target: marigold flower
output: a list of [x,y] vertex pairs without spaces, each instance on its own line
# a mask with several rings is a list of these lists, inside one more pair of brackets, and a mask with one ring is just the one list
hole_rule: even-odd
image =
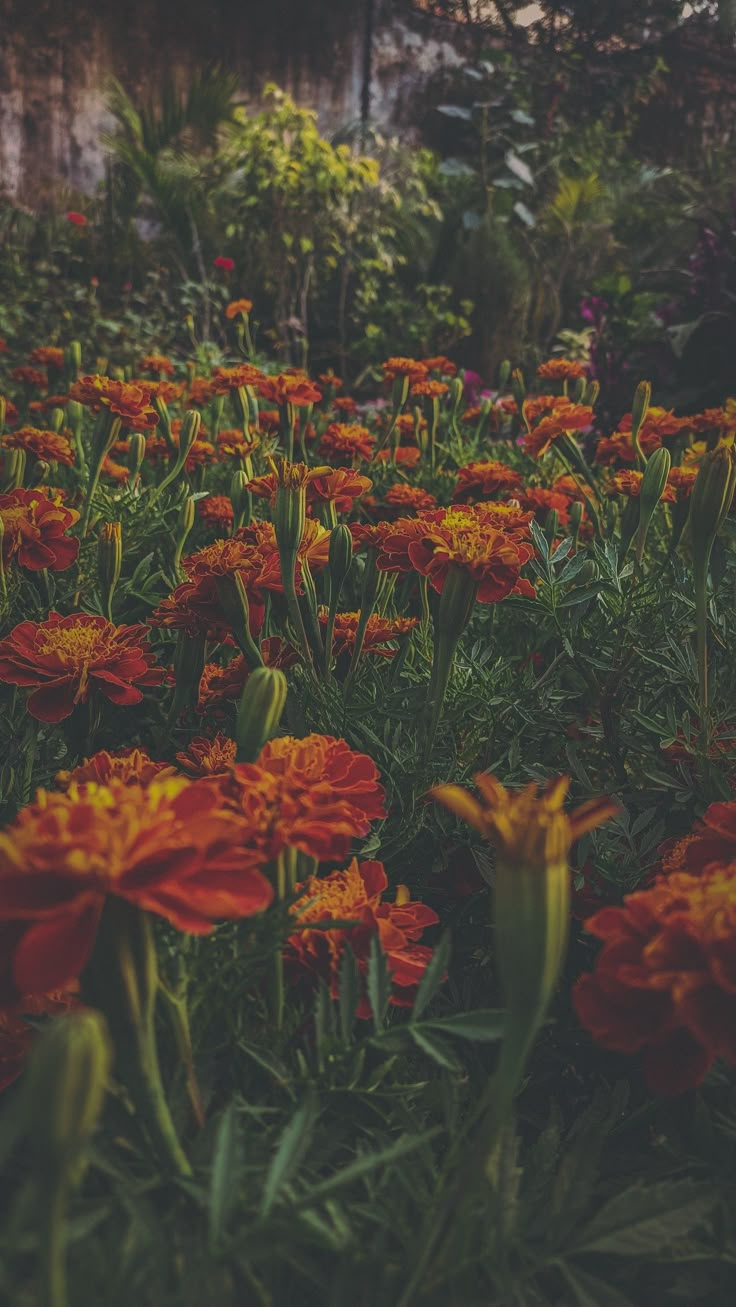
[[11,827],[0,833],[0,920],[23,925],[12,955],[13,982],[20,993],[43,993],[64,987],[80,975],[91,953],[102,908],[109,894],[167,919],[175,928],[197,934],[209,933],[218,919],[248,917],[268,906],[273,895],[270,884],[259,872],[244,865],[238,844],[244,828],[236,815],[225,811],[217,790],[209,780],[191,781],[184,777],[155,778],[147,787],[121,784],[73,786],[65,793],[39,791],[34,802],[22,810]]
[[40,460],[51,463],[56,462],[69,466],[75,462],[75,451],[66,435],[49,430],[25,426],[12,431],[6,431],[0,438],[0,447],[5,449],[20,448]]
[[458,477],[452,496],[455,502],[475,502],[490,499],[500,492],[507,492],[519,490],[523,484],[520,473],[502,462],[495,460],[483,460],[472,462],[458,469]]
[[427,358],[421,360],[421,364],[426,368],[428,372],[440,372],[443,376],[454,377],[457,373],[457,365],[445,356],[440,355]]
[[[398,652],[393,643],[419,626],[419,619],[415,618],[399,617],[392,619],[373,613],[368,619],[362,648],[363,652],[387,659],[393,658]],[[333,653],[336,658],[351,654],[355,646],[357,630],[361,615],[359,611],[336,613],[333,640]],[[328,620],[328,609],[324,607],[319,610],[318,615],[321,629],[326,630]]]
[[233,509],[230,499],[224,495],[210,495],[205,499],[199,500],[197,505],[200,518],[208,527],[228,530],[232,527],[234,519]]
[[543,523],[549,512],[556,511],[560,525],[566,525],[571,517],[569,512],[571,500],[567,495],[556,490],[543,487],[530,487],[522,492],[516,494],[515,498],[522,508],[532,511],[536,520]]
[[330,368],[325,372],[318,375],[318,381],[326,388],[330,388],[336,390],[341,388],[344,384],[342,379],[334,373],[334,369]]
[[301,740],[286,736],[268,742],[255,764],[239,764],[217,784],[227,806],[244,818],[247,831],[246,851],[260,866],[275,859],[286,847],[293,847],[321,861],[344,858],[354,837],[367,835],[371,822],[385,816],[384,792],[375,763],[366,755],[352,750],[343,739],[313,734]]
[[678,500],[688,499],[692,492],[694,484],[698,474],[698,468],[694,466],[680,466],[671,468],[668,478],[668,485],[674,488]]
[[203,402],[207,402],[212,395],[227,394],[238,389],[257,386],[263,378],[264,374],[261,370],[250,364],[242,364],[231,368],[215,367],[210,383],[203,383],[207,388],[209,393]]
[[248,316],[252,312],[253,306],[253,302],[245,297],[229,302],[225,310],[225,316],[229,321],[240,315]]
[[421,381],[427,377],[428,369],[425,364],[411,358],[401,357],[391,357],[381,365],[384,379],[393,381],[397,377],[408,377],[411,383]]
[[281,406],[288,404],[296,406],[304,406],[317,403],[322,399],[322,392],[305,376],[284,373],[274,377],[268,376],[262,376],[257,385],[259,395],[271,403]]
[[332,406],[333,410],[347,417],[353,417],[357,412],[358,406],[356,401],[353,397],[347,396],[337,396],[332,399]]
[[313,507],[319,503],[333,503],[338,514],[350,512],[356,500],[370,490],[373,484],[371,479],[343,468],[338,468],[316,477],[309,482],[307,490],[307,505]]
[[[411,901],[403,886],[399,888],[394,902],[384,901],[383,895],[389,884],[382,862],[352,860],[348,867],[323,877],[311,876],[299,886],[300,896],[290,909],[300,928],[287,941],[284,960],[293,979],[324,980],[335,999],[339,994],[340,965],[346,946],[351,946],[361,974],[366,975],[372,938],[377,935],[390,972],[393,986],[390,1002],[398,1006],[412,1006],[419,982],[432,956],[432,949],[417,943],[425,929],[439,922],[437,914],[422,903]],[[309,924],[330,920],[354,921],[354,925],[330,929],[309,929]],[[371,1013],[367,996],[362,994],[357,1015],[367,1019]]]
[[[523,410],[528,422],[531,424],[541,417],[548,416],[560,403],[564,401],[564,397],[544,393],[527,397],[523,404]],[[518,409],[513,400],[512,402],[517,413]]]
[[209,403],[215,393],[213,389],[211,380],[200,377],[194,377],[190,382],[187,393],[187,402],[190,407],[204,407]]
[[[239,699],[250,671],[244,656],[239,654],[223,667],[215,663],[207,663],[203,670],[199,688],[197,711],[201,713],[221,709],[226,702]],[[279,637],[273,636],[261,641],[260,650],[265,666],[286,670],[298,661],[299,655],[294,647]]]
[[120,417],[122,426],[130,430],[147,431],[156,426],[160,418],[150,404],[151,390],[147,383],[141,384],[118,381],[105,376],[92,375],[82,377],[70,386],[69,399],[91,408],[95,413],[105,408],[112,414]]
[[130,705],[142,701],[140,686],[159,685],[163,671],[154,666],[154,658],[149,650],[145,626],[117,626],[101,617],[78,613],[65,617],[52,610],[47,620],[40,623],[25,621],[16,626],[0,644],[0,677],[11,684],[34,689],[27,702],[29,714],[40,720],[56,723],[69,716],[77,704],[86,702],[95,689],[116,705]]
[[438,380],[430,379],[423,379],[413,383],[410,392],[411,396],[417,398],[423,398],[438,399],[449,393],[449,386],[445,383]]
[[400,519],[384,535],[378,561],[380,570],[415,570],[427,576],[433,588],[441,592],[451,566],[458,567],[467,573],[477,587],[476,597],[480,603],[496,602],[506,597],[520,583],[520,570],[533,555],[532,547],[511,534],[493,526],[475,510],[458,508],[425,514],[415,519]]
[[174,363],[167,356],[156,353],[152,353],[145,356],[142,361],[140,366],[142,372],[150,372],[157,375],[164,374],[169,377],[173,377],[175,373]]
[[248,596],[250,611],[250,633],[256,637],[263,622],[264,612],[263,588],[279,589],[281,576],[278,555],[272,550],[266,554],[259,546],[242,539],[239,534],[226,540],[218,540],[184,559],[182,565],[188,579],[174,590],[148,617],[149,625],[184,631],[188,634],[220,639],[230,632],[230,624],[225,613],[218,588],[218,579],[239,576]]
[[40,490],[18,489],[7,494],[0,494],[0,517],[4,529],[2,539],[2,560],[6,567],[13,558],[20,566],[33,570],[48,569],[54,571],[64,570],[76,560],[79,550],[79,541],[68,537],[65,533],[79,520],[79,513],[72,509],[67,509]]
[[261,442],[258,435],[249,433],[246,437],[242,430],[235,428],[220,429],[217,438],[217,445],[220,452],[224,455],[245,459],[253,455],[259,447]]
[[523,444],[524,452],[535,459],[541,458],[555,440],[572,430],[584,429],[590,425],[593,419],[593,410],[591,406],[574,404],[561,404],[554,409],[550,415],[543,417],[537,425],[523,436]]
[[46,345],[34,348],[29,356],[29,363],[52,368],[59,370],[64,367],[64,352],[62,348],[56,346]]
[[[641,485],[644,473],[634,470],[625,469],[615,473],[605,487],[606,493],[610,498],[618,495],[622,495],[628,498],[639,498],[641,491]],[[666,484],[661,496],[662,502],[674,502],[677,497],[673,485]]]
[[398,482],[388,489],[384,497],[384,504],[386,516],[390,518],[407,515],[412,512],[419,513],[429,511],[437,507],[437,502],[434,495],[420,487],[403,482]]
[[89,782],[106,785],[112,782],[128,785],[146,786],[154,779],[174,775],[177,770],[169,764],[153,760],[145,749],[134,747],[109,752],[104,750],[99,751],[70,771],[60,771],[55,778],[56,788],[66,791],[73,785],[80,789]]
[[375,447],[376,439],[367,428],[359,425],[336,422],[330,424],[322,435],[319,446],[319,454],[336,463],[350,464],[358,460],[370,460]]
[[380,451],[377,456],[377,461],[385,464],[393,461],[398,468],[412,469],[420,462],[421,452],[417,446],[400,446],[393,451],[386,449]]
[[193,738],[185,751],[177,753],[176,759],[183,771],[195,777],[202,777],[227,774],[236,761],[236,741],[219,732],[211,739],[201,736]]
[[85,215],[77,211],[68,211],[65,216],[69,223],[76,226],[82,227],[87,225],[88,221]]
[[101,475],[110,479],[119,484],[126,484],[130,477],[130,470],[129,468],[106,455],[101,466]]
[[136,379],[130,383],[138,386],[147,391],[151,401],[157,399],[168,405],[175,403],[184,395],[186,387],[184,382],[176,382],[166,378],[154,381],[149,379],[142,380]]
[[553,358],[541,364],[537,369],[537,376],[543,379],[562,380],[570,380],[586,376],[586,367],[582,362],[561,358]]
[[0,399],[4,400],[5,404],[5,421],[7,426],[13,426],[18,420],[19,416],[19,412],[15,404],[5,396],[0,395]]
[[47,377],[45,373],[35,368],[26,365],[22,365],[15,368],[11,371],[11,378],[18,383],[29,387],[43,389],[47,389]]
[[[716,1057],[736,1065],[736,974],[733,943],[736,936],[736,863],[707,865],[698,875],[678,872],[658,877],[653,887],[626,897],[622,907],[607,907],[587,920],[586,929],[605,943],[592,973],[580,977],[572,992],[578,1019],[601,1045],[622,1053],[644,1052],[648,1084],[656,1092],[672,1096],[699,1085]],[[736,804],[714,805],[736,810]],[[693,844],[687,848],[688,861]]]

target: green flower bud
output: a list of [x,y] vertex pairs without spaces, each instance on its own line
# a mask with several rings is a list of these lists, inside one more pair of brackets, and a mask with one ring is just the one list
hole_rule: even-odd
[[328,567],[330,582],[330,595],[338,596],[350,570],[353,558],[353,542],[351,533],[347,525],[341,524],[333,529],[330,535],[328,558]]
[[582,403],[587,389],[587,382],[585,377],[582,376],[575,379],[572,390],[571,397],[572,402],[576,404]]
[[138,475],[144,460],[147,446],[146,437],[141,432],[133,432],[130,437],[128,457],[128,464],[131,480],[134,480]]
[[449,394],[450,412],[452,417],[456,416],[462,403],[464,394],[464,385],[463,381],[459,376],[455,376],[449,384]]
[[5,422],[7,410],[7,402],[4,396],[0,395],[0,437],[4,432]]
[[650,457],[643,475],[640,489],[639,502],[640,513],[636,549],[637,562],[641,562],[646,538],[651,520],[664,491],[671,466],[671,455],[665,447],[659,447]]
[[234,517],[234,530],[244,525],[249,525],[252,515],[252,495],[248,489],[249,478],[244,470],[238,470],[233,473],[230,481],[229,496],[232,505]]
[[112,599],[120,577],[122,561],[122,528],[120,522],[108,522],[103,525],[98,535],[98,577],[104,608],[109,620],[112,621]]
[[174,720],[188,707],[196,704],[199,696],[199,689],[206,658],[206,641],[204,635],[191,636],[181,629],[177,634],[177,640],[174,652],[173,668],[174,676],[174,694],[169,716],[170,720]]
[[261,666],[252,671],[245,684],[238,709],[236,725],[236,739],[238,747],[238,760],[242,762],[252,762],[256,760],[266,742],[272,737],[279,724],[285,704],[287,693],[287,682],[284,673],[278,669]]
[[110,1071],[112,1052],[105,1021],[100,1013],[91,1009],[72,1012],[51,1022],[36,1042],[28,1062],[25,1098],[30,1136],[40,1164],[44,1171],[55,1175],[78,1163],[83,1148],[100,1118]]
[[184,548],[189,535],[194,525],[196,508],[194,496],[188,495],[183,501],[178,514],[175,535],[174,569],[177,573],[180,568]]
[[188,453],[198,437],[201,425],[201,414],[196,410],[191,409],[186,411],[183,419],[179,437],[179,461],[183,467]]
[[406,402],[408,396],[410,383],[410,376],[403,374],[399,374],[394,377],[392,385],[392,406],[394,413],[400,412]]
[[632,441],[640,462],[645,462],[639,439],[639,433],[647,415],[651,399],[651,383],[647,381],[642,381],[637,386],[632,407]]
[[526,390],[524,378],[522,371],[516,367],[511,374],[511,387],[512,395],[520,412],[522,411],[523,404],[526,397]]
[[30,480],[30,487],[34,488],[47,482],[51,468],[49,463],[41,459],[37,459],[34,464]]
[[511,374],[511,361],[507,359],[501,362],[498,372],[498,389],[501,393],[505,391]]
[[26,464],[26,451],[19,448],[13,448],[5,451],[4,464],[4,475],[2,483],[2,493],[8,493],[23,486]]
[[69,385],[78,380],[80,374],[82,362],[82,352],[80,342],[75,340],[70,343],[65,352],[65,368]]
[[544,526],[544,535],[550,547],[556,538],[559,526],[559,512],[555,509],[551,509],[547,514]]
[[694,545],[699,545],[715,538],[725,517],[730,510],[736,487],[736,463],[733,452],[729,447],[721,446],[703,456],[690,499],[690,525]]
[[584,515],[584,505],[579,501],[574,501],[570,507],[570,531],[575,547],[577,544],[580,530]]
[[51,410],[49,417],[49,427],[56,432],[61,431],[64,421],[65,414],[63,408],[55,407]]
[[593,407],[597,401],[600,393],[600,382],[597,380],[593,380],[587,384],[583,402],[587,405]]

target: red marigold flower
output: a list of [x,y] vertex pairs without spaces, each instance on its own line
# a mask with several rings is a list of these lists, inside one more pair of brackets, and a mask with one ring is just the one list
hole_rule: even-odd
[[376,439],[367,428],[359,425],[337,422],[329,424],[322,436],[319,445],[319,454],[336,463],[349,465],[361,460],[370,460],[375,447]]
[[[721,1057],[736,1066],[736,968],[734,964],[734,940],[736,936],[736,863],[707,865],[698,875],[676,872],[658,878],[650,889],[627,896],[622,907],[605,908],[587,921],[586,929],[604,942],[593,973],[580,977],[573,990],[573,1000],[579,1018],[600,1045],[629,1055],[644,1050],[648,1084],[656,1093],[676,1095],[699,1084],[715,1059]],[[714,806],[736,810],[736,803]]]
[[224,495],[210,495],[205,499],[198,501],[198,513],[203,522],[209,527],[228,530],[233,526],[234,514],[230,499]]
[[70,387],[69,398],[97,412],[106,407],[112,414],[120,417],[122,426],[129,430],[148,431],[157,425],[160,418],[150,405],[151,387],[148,383],[137,383],[118,381],[105,376],[93,375],[81,377]]
[[240,298],[229,303],[226,308],[225,315],[229,321],[240,315],[248,316],[252,311],[253,307],[253,303],[250,299],[244,298]]
[[82,227],[87,225],[88,221],[85,215],[77,211],[67,211],[65,216],[69,223],[76,226]]
[[385,512],[388,519],[409,514],[413,512],[417,513],[429,511],[437,507],[437,502],[434,495],[420,487],[403,482],[399,482],[389,488],[384,497]]
[[52,368],[59,370],[64,367],[64,352],[62,348],[49,345],[35,347],[29,356],[29,363]]
[[[613,476],[605,487],[606,493],[610,498],[618,495],[622,495],[628,498],[640,498],[643,473],[635,470],[626,469],[618,472]],[[666,483],[661,496],[662,502],[674,502],[676,498],[675,488]]]
[[0,439],[0,448],[21,448],[35,458],[51,463],[56,462],[69,466],[73,465],[75,458],[74,450],[66,435],[54,431],[25,426],[10,432],[5,432]]
[[182,565],[189,579],[177,587],[171,595],[160,603],[147,620],[150,625],[183,630],[192,635],[202,634],[209,638],[221,638],[230,632],[230,624],[225,614],[218,589],[218,579],[239,576],[246,590],[250,606],[250,633],[256,637],[262,625],[264,614],[263,588],[279,589],[282,583],[278,555],[275,549],[266,552],[256,544],[245,540],[239,534],[226,540],[218,540],[184,559]]
[[668,485],[674,489],[677,500],[683,500],[689,498],[698,474],[698,466],[679,466],[671,468],[668,478]]
[[12,1011],[0,1011],[0,1092],[9,1087],[21,1074],[28,1053],[35,1037],[34,1026],[27,1021],[26,1017],[36,1018],[40,1016],[61,1016],[76,1005],[77,1000],[73,994],[62,991],[45,995],[27,996],[18,1000]]
[[553,510],[557,511],[560,525],[566,525],[569,521],[569,511],[571,500],[567,495],[556,490],[542,487],[530,487],[524,491],[516,493],[515,498],[522,508],[529,510],[534,514],[536,520],[543,523],[549,512]]
[[[524,401],[523,408],[527,421],[531,424],[541,417],[548,416],[561,401],[562,396],[543,393],[526,397]],[[512,401],[517,412],[519,407]]]
[[708,408],[697,414],[689,415],[679,420],[683,428],[687,427],[697,433],[705,434],[716,431],[722,434],[736,429],[736,407]]
[[109,894],[167,919],[175,928],[197,934],[208,934],[217,920],[247,918],[270,904],[273,890],[263,875],[244,864],[239,843],[243,833],[242,823],[234,813],[225,811],[217,790],[209,780],[191,781],[184,777],[155,778],[147,787],[121,784],[72,786],[67,794],[39,791],[34,802],[22,810],[10,828],[0,834],[0,920],[23,925],[12,953],[12,977],[18,993],[43,993],[64,987],[80,975],[91,953],[102,908]]
[[7,425],[12,426],[18,421],[19,416],[19,412],[15,404],[6,397],[0,395],[5,401],[5,420]]
[[29,366],[22,365],[15,368],[11,371],[11,378],[20,384],[30,387],[45,389],[47,388],[47,378],[46,373]]
[[[398,651],[393,645],[399,638],[415,629],[419,624],[419,619],[415,618],[399,617],[391,619],[374,612],[368,620],[364,637],[363,652],[387,659],[393,658]],[[333,642],[333,655],[339,659],[341,655],[351,654],[354,648],[360,615],[360,611],[336,613]],[[321,629],[326,630],[328,618],[328,609],[323,607],[318,612]]]
[[333,369],[329,368],[327,371],[318,375],[318,381],[326,388],[330,388],[334,390],[340,389],[343,385],[343,380],[335,374]]
[[379,568],[389,571],[413,569],[428,577],[433,588],[441,592],[450,567],[457,566],[466,571],[478,587],[477,598],[480,603],[495,602],[507,597],[520,581],[520,570],[533,555],[533,547],[511,533],[491,525],[483,510],[455,508],[425,514],[415,519],[400,519],[384,535],[378,561]]
[[445,376],[454,377],[457,373],[457,365],[445,356],[440,355],[427,358],[421,360],[422,365],[426,368],[428,372],[438,372]]
[[417,398],[440,398],[449,393],[449,386],[445,383],[438,380],[430,379],[423,379],[413,383],[410,392],[411,396]]
[[[207,663],[203,670],[200,684],[197,711],[201,713],[221,709],[226,702],[239,699],[250,671],[243,654],[239,654],[223,667],[215,663]],[[260,645],[261,655],[266,666],[287,670],[298,662],[299,654],[294,647],[276,635],[262,641]]]
[[7,342],[5,338],[0,337],[0,353],[7,352]]
[[190,382],[187,393],[187,404],[197,408],[202,407],[209,403],[215,393],[212,388],[212,384],[209,379],[198,377],[194,377]]
[[251,456],[259,447],[261,442],[258,435],[249,433],[247,437],[239,428],[232,429],[228,428],[219,430],[217,437],[217,444],[219,451],[223,454],[243,459]]
[[72,784],[79,788],[90,782],[105,785],[114,782],[129,785],[145,786],[154,779],[176,774],[176,769],[169,764],[153,760],[145,749],[134,747],[109,752],[104,750],[99,751],[70,771],[60,771],[55,778],[55,785],[62,790],[68,790]]
[[235,741],[218,732],[212,739],[200,736],[193,738],[185,751],[177,753],[176,759],[183,771],[195,777],[202,777],[227,774],[236,762],[237,745]]
[[391,357],[382,364],[383,375],[385,380],[393,380],[399,376],[407,376],[412,383],[417,382],[426,378],[428,370],[425,364],[411,358],[401,357]]
[[69,716],[77,704],[87,702],[92,691],[97,690],[118,706],[141,702],[142,694],[140,687],[160,684],[163,671],[154,666],[154,657],[149,651],[145,626],[117,626],[101,617],[78,613],[65,617],[52,610],[47,620],[40,623],[25,621],[16,626],[0,644],[0,678],[11,684],[34,689],[27,702],[29,714],[40,720],[56,723]]
[[162,373],[169,377],[173,377],[175,373],[174,363],[167,356],[156,353],[152,353],[145,356],[141,363],[141,371],[148,372],[159,375]]
[[476,502],[490,499],[500,492],[516,491],[524,484],[519,472],[500,461],[494,460],[472,462],[458,469],[458,477],[453,493],[453,501],[458,502]]
[[343,468],[338,468],[316,477],[309,482],[307,490],[307,505],[314,507],[318,502],[334,504],[338,513],[350,512],[356,500],[370,490],[373,484],[371,479]]
[[235,266],[234,260],[228,256],[217,256],[213,261],[213,266],[219,270],[230,272],[234,270]]
[[227,394],[240,388],[255,387],[260,383],[264,376],[261,370],[250,364],[242,364],[231,368],[219,367],[214,369],[213,375],[209,382],[202,382],[202,386],[207,388],[206,393],[207,397],[201,401],[192,400],[196,403],[202,402],[206,403],[214,395]]
[[[382,899],[388,883],[383,863],[375,861],[359,862],[354,858],[347,868],[333,872],[323,877],[311,876],[299,886],[300,896],[290,909],[301,928],[288,939],[284,955],[288,970],[294,979],[323,980],[328,984],[333,997],[338,997],[341,960],[346,947],[351,946],[361,974],[366,975],[372,939],[377,935],[386,959],[393,986],[390,1003],[399,1006],[412,1006],[419,983],[432,956],[432,949],[417,943],[426,928],[438,922],[437,913],[421,903],[412,901],[405,887],[399,886],[394,903]],[[330,929],[309,929],[309,923],[321,923],[330,920],[354,921],[353,925]],[[362,994],[358,1008],[358,1017],[369,1018],[371,1013],[367,996]]]
[[541,364],[537,369],[537,377],[556,380],[565,380],[575,379],[586,376],[586,368],[581,362],[562,358],[553,358]]
[[523,444],[524,452],[537,460],[547,451],[554,440],[572,430],[584,429],[590,425],[593,419],[593,410],[591,406],[571,404],[561,404],[554,409],[550,415],[541,419],[537,426],[523,436]]
[[5,567],[14,559],[20,566],[33,570],[48,569],[61,572],[76,560],[79,550],[79,541],[68,537],[65,533],[79,520],[79,512],[65,508],[40,490],[18,489],[7,494],[0,494],[0,519],[4,528],[2,540],[2,557]]
[[417,446],[400,446],[393,452],[388,449],[381,450],[377,456],[377,461],[383,463],[389,463],[392,459],[397,467],[402,467],[408,469],[416,467],[420,460],[421,452]]
[[258,391],[261,397],[279,406],[290,404],[296,406],[304,406],[319,402],[322,397],[322,393],[306,376],[283,373],[274,377],[262,375],[257,384]]
[[268,742],[255,764],[238,764],[218,785],[228,805],[245,819],[247,852],[259,866],[274,860],[285,847],[293,847],[321,861],[345,858],[353,838],[366,835],[372,822],[385,816],[384,793],[375,764],[367,755],[354,751],[342,739],[314,734],[300,740],[287,736]]
[[129,468],[106,455],[101,466],[101,473],[102,475],[119,484],[126,484],[130,477],[130,470]]
[[332,403],[332,408],[337,412],[347,417],[351,417],[355,415],[358,407],[357,402],[353,397],[347,396],[338,396],[333,398]]

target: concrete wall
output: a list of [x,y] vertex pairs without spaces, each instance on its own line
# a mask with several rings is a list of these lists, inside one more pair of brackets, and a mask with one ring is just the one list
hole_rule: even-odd
[[[89,193],[104,174],[104,153],[100,137],[112,125],[106,109],[106,82],[112,74],[135,96],[155,94],[158,80],[167,73],[183,84],[191,70],[212,60],[238,72],[244,94],[254,97],[266,81],[274,81],[317,110],[322,128],[329,131],[359,118],[365,93],[367,0],[112,0],[0,0],[0,192],[31,205],[64,183],[70,188]],[[408,0],[374,0],[371,48],[370,106],[372,118],[387,126],[406,125],[426,78],[460,63],[473,34],[415,11]]]

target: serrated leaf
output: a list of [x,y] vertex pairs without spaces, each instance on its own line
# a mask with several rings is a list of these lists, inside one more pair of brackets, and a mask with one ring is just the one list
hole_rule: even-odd
[[296,1173],[310,1145],[315,1121],[315,1109],[311,1099],[307,1099],[296,1111],[281,1135],[265,1179],[261,1205],[261,1213],[264,1217],[269,1214],[284,1188]]
[[227,1229],[228,1223],[237,1203],[242,1169],[242,1139],[237,1107],[232,1102],[225,1110],[218,1125],[213,1154],[208,1207],[210,1244],[218,1245]]
[[636,1184],[609,1200],[586,1227],[579,1231],[575,1243],[575,1254],[586,1253],[610,1254],[621,1257],[663,1256],[667,1248],[686,1235],[707,1217],[715,1202],[715,1193],[687,1179],[648,1185]]
[[379,935],[377,933],[372,936],[369,956],[367,978],[367,992],[373,1018],[374,1028],[377,1034],[382,1030],[391,992],[391,979],[386,957],[381,946]]
[[443,983],[449,963],[451,952],[451,936],[447,930],[440,939],[419,984],[412,1013],[412,1021],[416,1021],[426,1009]]

